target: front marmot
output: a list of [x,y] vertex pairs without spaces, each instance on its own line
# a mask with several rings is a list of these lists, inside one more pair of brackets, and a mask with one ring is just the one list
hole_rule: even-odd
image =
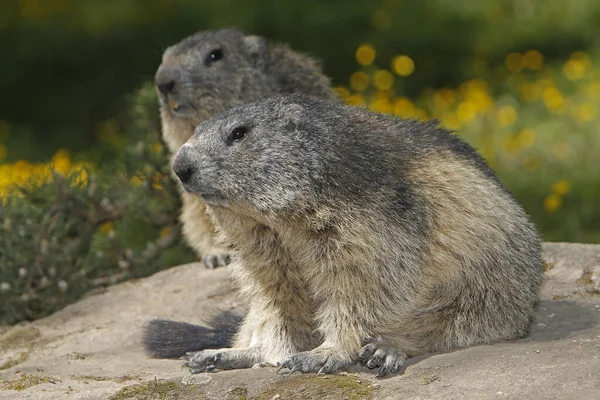
[[[259,97],[280,93],[303,93],[331,100],[337,99],[328,81],[315,61],[304,55],[293,51],[285,45],[270,43],[258,36],[247,36],[234,28],[216,31],[203,31],[187,38],[166,50],[155,78],[160,101],[163,138],[173,155],[192,135],[195,127],[200,123],[232,107]],[[229,256],[226,250],[214,246],[212,225],[205,215],[204,204],[201,198],[182,193],[182,208],[181,219],[185,239],[207,266],[211,268],[227,264]]]
[[224,243],[235,243],[236,251],[230,268],[249,304],[249,311],[239,331],[232,349],[205,350],[189,355],[187,365],[193,373],[215,369],[247,368],[259,362],[278,364],[293,371],[330,373],[360,359],[383,374],[399,370],[407,357],[481,343],[516,339],[527,334],[543,273],[540,238],[532,222],[479,155],[469,145],[432,123],[405,120],[300,95],[275,96],[240,106],[200,125],[174,158],[174,169],[187,193],[201,195]]

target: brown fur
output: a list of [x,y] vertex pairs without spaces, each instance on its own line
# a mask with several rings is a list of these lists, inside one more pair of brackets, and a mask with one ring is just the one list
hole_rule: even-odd
[[[156,83],[162,90],[158,89],[161,105],[162,134],[172,155],[190,138],[196,125],[234,106],[251,100],[257,97],[278,93],[300,92],[334,100],[335,96],[329,85],[329,81],[322,73],[318,64],[307,56],[293,51],[284,45],[269,43],[257,36],[245,36],[242,32],[232,29],[216,31],[205,31],[189,37],[166,50],[156,76]],[[182,193],[182,211],[180,219],[183,225],[183,236],[209,268],[227,264],[228,251],[214,244],[212,223],[205,217],[204,202],[199,198]],[[206,62],[208,54],[215,49],[221,50],[222,58],[211,64]]]
[[[232,349],[201,351],[189,357],[190,371],[251,367],[255,362],[278,363],[292,370],[332,372],[360,359],[383,374],[398,371],[407,357],[481,343],[515,339],[527,334],[543,273],[539,235],[527,215],[472,148],[436,125],[397,119],[304,96],[277,96],[238,107],[198,127],[195,136],[179,150],[173,166],[187,192],[209,194],[207,209],[225,245],[235,245],[236,253],[230,267],[251,308]],[[243,128],[246,133],[240,137],[231,135]]]

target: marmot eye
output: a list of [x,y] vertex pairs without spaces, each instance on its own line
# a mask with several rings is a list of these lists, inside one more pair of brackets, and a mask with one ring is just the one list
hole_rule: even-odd
[[240,140],[245,136],[248,131],[247,127],[241,126],[233,129],[228,139],[230,143]]
[[206,61],[207,64],[215,62],[221,59],[223,55],[221,49],[213,49],[208,55]]

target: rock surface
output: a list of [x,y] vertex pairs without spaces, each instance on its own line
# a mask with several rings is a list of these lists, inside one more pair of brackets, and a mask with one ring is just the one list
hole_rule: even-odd
[[127,398],[148,399],[363,399],[441,399],[600,399],[600,245],[545,243],[544,250],[547,270],[540,305],[529,336],[516,342],[479,346],[411,359],[403,374],[379,380],[367,370],[361,369],[337,376],[317,377],[313,374],[276,375],[274,368],[268,368],[190,375],[179,360],[149,360],[144,354],[140,342],[141,329],[146,321],[154,316],[199,323],[219,308],[236,306],[236,293],[231,290],[227,269],[207,270],[196,264],[175,267],[146,278],[117,285],[92,295],[44,319],[0,330],[0,399],[123,399]]

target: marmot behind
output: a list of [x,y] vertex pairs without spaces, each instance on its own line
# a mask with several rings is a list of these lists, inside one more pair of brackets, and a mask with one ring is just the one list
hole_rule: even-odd
[[192,373],[215,369],[247,368],[264,361],[294,370],[332,372],[360,359],[383,374],[399,370],[407,357],[481,343],[516,339],[527,334],[543,273],[540,239],[533,223],[472,147],[434,124],[398,119],[362,109],[325,102],[308,96],[276,96],[240,106],[200,125],[191,139],[177,152],[173,167],[187,192],[201,194],[224,242],[236,244],[231,269],[249,303],[249,310],[232,349],[204,350],[186,357]]
[[[328,81],[315,61],[306,56],[293,51],[284,45],[269,43],[259,36],[247,36],[235,29],[204,31],[189,37],[165,51],[162,62],[156,74],[156,82],[160,100],[163,137],[173,155],[191,136],[195,127],[202,121],[211,118],[232,107],[259,97],[273,94],[298,92],[332,100],[337,99]],[[214,246],[212,225],[205,215],[203,202],[200,197],[182,193],[183,204],[181,218],[185,239],[207,266],[212,268],[227,264],[229,256],[225,250]]]

